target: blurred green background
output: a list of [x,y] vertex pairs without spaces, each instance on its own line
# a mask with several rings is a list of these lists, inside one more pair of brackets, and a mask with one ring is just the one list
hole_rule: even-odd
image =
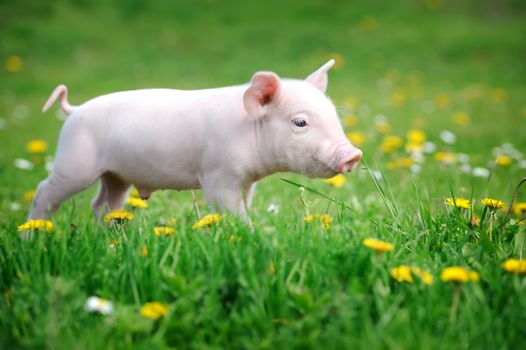
[[[481,230],[468,227],[469,215],[443,210],[443,199],[452,194],[473,199],[476,214],[482,211],[479,199],[488,195],[509,202],[515,184],[526,174],[526,2],[521,0],[281,1],[113,1],[92,0],[56,1],[0,0],[0,201],[1,259],[0,343],[18,342],[29,346],[58,348],[62,344],[99,348],[109,342],[115,347],[133,344],[189,345],[197,337],[196,347],[233,345],[240,348],[320,347],[327,344],[377,348],[458,347],[512,347],[524,339],[524,280],[501,272],[500,262],[523,253],[524,226],[512,225],[498,242],[480,242]],[[364,152],[364,159],[372,169],[382,171],[390,184],[382,183],[399,216],[391,218],[370,177],[363,169],[348,175],[342,188],[335,188],[321,181],[288,174],[269,177],[259,186],[251,214],[256,224],[256,235],[228,221],[210,234],[196,235],[191,226],[195,220],[190,193],[157,192],[127,230],[130,241],[118,228],[95,225],[88,205],[95,188],[67,203],[52,219],[58,231],[26,245],[16,237],[16,227],[25,221],[30,201],[23,197],[48,175],[41,158],[32,171],[16,168],[15,159],[37,159],[26,150],[28,141],[41,138],[50,145],[45,155],[50,162],[63,121],[55,109],[42,116],[40,109],[57,84],[67,83],[73,105],[108,92],[153,87],[195,89],[246,83],[257,70],[272,70],[285,77],[303,78],[332,57],[337,63],[330,72],[328,93],[339,109],[346,131]],[[444,265],[466,265],[481,273],[481,284],[466,290],[458,323],[447,323],[452,286],[439,282],[428,288],[422,285],[394,285],[387,268],[403,263],[420,265],[437,276]],[[351,205],[353,211],[340,211],[322,198],[309,194],[313,213],[327,212],[335,217],[329,234],[303,223],[304,210],[297,188],[278,180],[281,176],[306,184]],[[436,149],[410,162],[418,168],[395,165],[411,156],[403,144],[391,153],[383,151],[384,136],[397,136],[408,145],[408,130],[421,130]],[[186,306],[184,317],[176,313],[162,324],[142,324],[136,310],[143,302],[160,299],[177,311]],[[85,298],[93,293],[111,299],[117,306],[117,318],[98,319],[82,311]],[[394,243],[396,250],[382,261],[362,246],[362,238],[376,236]],[[154,224],[177,218],[176,236],[162,241],[150,232]],[[289,279],[300,267],[305,289],[302,293],[289,292]],[[314,306],[298,316],[294,305],[304,297]],[[183,246],[177,271],[170,257],[175,244]],[[268,203],[281,204],[280,216],[266,212]],[[440,160],[436,152],[448,152],[456,157],[452,163]],[[152,252],[148,260],[137,252],[146,243]],[[457,137],[454,143],[439,137],[445,129]],[[486,168],[492,176],[474,176],[474,167]],[[275,263],[275,276],[267,279],[268,261]],[[240,244],[228,244],[231,234],[239,237]],[[496,166],[496,158],[506,156],[509,162]],[[518,200],[526,203],[526,190],[520,190]],[[107,246],[120,244],[115,255]],[[231,304],[224,306],[223,292]]]
[[[440,151],[468,154],[470,167],[492,168],[503,143],[510,143],[517,152],[510,169],[496,171],[490,184],[461,170],[461,166],[446,167],[427,162],[423,169],[417,182],[425,184],[432,196],[442,196],[452,186],[467,197],[473,188],[504,196],[511,195],[511,185],[526,172],[523,153],[526,148],[526,64],[526,4],[522,1],[455,1],[433,0],[377,1],[131,1],[22,1],[1,2],[0,55],[5,63],[0,75],[0,115],[2,119],[0,158],[5,194],[14,197],[38,184],[37,176],[20,189],[20,171],[11,171],[14,159],[25,155],[25,142],[39,137],[48,142],[52,154],[62,122],[51,113],[41,116],[40,109],[54,87],[60,83],[68,84],[72,104],[79,104],[97,95],[120,90],[154,87],[194,89],[245,83],[256,70],[272,70],[285,77],[303,78],[330,58],[338,62],[331,72],[328,93],[338,107],[347,132],[359,132],[363,139],[359,145],[364,151],[364,159],[375,169],[384,170],[387,162],[404,155],[403,148],[395,154],[384,154],[380,147],[383,136],[390,134],[405,138],[408,129],[422,129]],[[390,171],[389,176],[397,193],[412,191],[406,171]],[[457,140],[454,145],[442,142],[438,135],[445,129],[454,132]],[[468,119],[462,123],[454,121],[459,112]],[[388,123],[388,130],[379,132],[379,123]],[[365,180],[365,188],[374,191],[371,183]]]

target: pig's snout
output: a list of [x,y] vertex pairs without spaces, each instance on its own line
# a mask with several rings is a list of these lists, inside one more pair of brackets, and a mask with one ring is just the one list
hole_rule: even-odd
[[362,151],[356,148],[351,145],[346,145],[341,151],[340,159],[341,160],[338,166],[338,169],[341,173],[353,171],[358,165],[358,164],[361,159],[362,155]]

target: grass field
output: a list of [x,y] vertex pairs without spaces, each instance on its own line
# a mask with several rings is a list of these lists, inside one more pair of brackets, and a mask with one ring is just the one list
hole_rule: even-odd
[[[516,191],[515,205],[507,215],[516,186],[526,175],[526,7],[521,1],[279,1],[251,2],[247,1],[145,2],[68,1],[44,2],[26,0],[0,2],[0,229],[0,348],[100,349],[105,348],[240,348],[245,349],[322,348],[419,348],[518,348],[526,339],[526,267],[511,273],[502,266],[509,259],[521,259],[525,252],[526,185]],[[73,105],[107,92],[147,87],[200,88],[245,83],[256,70],[273,70],[282,76],[303,78],[332,57],[338,62],[331,72],[328,93],[337,106],[350,139],[365,152],[361,169],[329,183],[292,174],[277,174],[260,181],[251,213],[255,232],[234,217],[225,214],[220,222],[197,230],[197,206],[202,216],[212,213],[197,191],[195,203],[189,192],[156,191],[146,209],[126,207],[135,217],[130,222],[107,224],[94,222],[89,205],[97,186],[68,200],[52,218],[52,231],[36,230],[34,240],[20,241],[17,227],[26,221],[33,190],[48,173],[62,121],[55,109],[41,116],[40,109],[56,84],[67,83]],[[386,252],[377,252],[363,243],[368,237],[387,241]],[[489,210],[480,201],[488,197],[504,201],[504,209]],[[446,205],[445,197],[469,199],[465,209]],[[175,228],[172,235],[154,234],[158,225]],[[457,265],[469,271],[443,271]],[[107,300],[87,303],[94,296]]]

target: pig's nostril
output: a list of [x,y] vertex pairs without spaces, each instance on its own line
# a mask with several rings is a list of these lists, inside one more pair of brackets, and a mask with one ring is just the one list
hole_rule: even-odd
[[340,166],[340,172],[350,172],[355,169],[362,156],[362,154],[363,153],[359,152],[355,154],[349,159]]

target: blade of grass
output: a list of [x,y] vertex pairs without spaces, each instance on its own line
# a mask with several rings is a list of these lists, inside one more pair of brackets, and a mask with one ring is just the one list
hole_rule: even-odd
[[302,187],[310,193],[312,193],[320,196],[330,201],[338,204],[348,209],[352,209],[352,207],[346,203],[335,199],[328,196],[312,188],[295,182],[284,178],[281,178],[281,180],[297,187]]
[[[362,162],[371,178],[375,186],[383,201],[394,220],[398,223],[399,222],[399,218],[396,212],[395,208],[393,208],[380,184],[362,157]],[[383,178],[383,173],[382,176]]]

